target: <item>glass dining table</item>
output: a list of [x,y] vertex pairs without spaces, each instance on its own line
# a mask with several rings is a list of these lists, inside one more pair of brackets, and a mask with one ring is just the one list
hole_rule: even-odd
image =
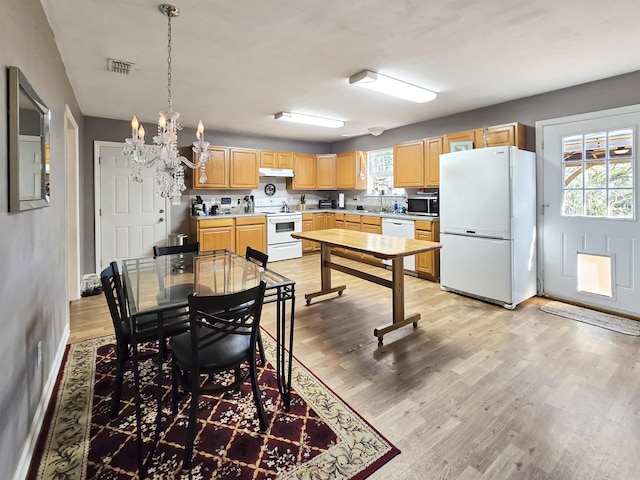
[[[295,282],[267,268],[263,268],[228,249],[209,252],[195,252],[122,260],[123,281],[129,312],[130,330],[135,336],[137,318],[153,314],[158,317],[159,340],[163,332],[163,315],[181,308],[188,308],[188,296],[192,293],[198,295],[221,295],[241,291],[256,286],[263,280],[266,284],[264,304],[276,303],[276,350],[275,367],[278,386],[285,410],[290,410],[295,298]],[[158,355],[158,385],[156,425],[152,447],[144,460],[143,449],[142,428],[137,428],[139,466],[141,471],[154,452],[161,428],[161,409],[162,355]],[[134,336],[132,358],[136,399],[136,424],[141,427],[141,408],[138,347]]]

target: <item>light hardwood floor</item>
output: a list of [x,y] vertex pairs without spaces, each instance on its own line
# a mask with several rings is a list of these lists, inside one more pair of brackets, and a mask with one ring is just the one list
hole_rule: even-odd
[[[541,312],[538,307],[547,301],[538,297],[523,303],[513,311],[440,290],[438,284],[406,276],[405,289],[406,313],[419,312],[423,315],[416,330],[409,326],[385,335],[383,346],[379,346],[372,330],[391,321],[391,292],[385,288],[333,271],[334,280],[348,285],[342,297],[331,295],[314,300],[310,306],[305,306],[304,293],[319,289],[319,255],[269,264],[271,268],[296,281],[295,356],[403,452],[369,477],[373,479],[479,479],[630,480],[640,478],[640,339]],[[113,333],[104,296],[88,297],[72,303],[70,343]],[[272,333],[275,328],[273,306],[265,306],[262,325]],[[359,264],[363,270],[380,273],[380,269]]]

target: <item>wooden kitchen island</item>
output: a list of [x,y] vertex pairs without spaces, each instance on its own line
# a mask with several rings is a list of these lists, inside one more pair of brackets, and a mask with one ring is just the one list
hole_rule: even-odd
[[[374,334],[378,339],[378,343],[382,344],[384,335],[389,332],[411,323],[417,328],[417,322],[421,317],[419,313],[413,313],[405,316],[404,309],[404,282],[403,257],[434,250],[441,248],[440,243],[341,229],[329,229],[324,230],[294,233],[290,234],[294,238],[318,242],[321,246],[321,291],[305,294],[306,304],[310,304],[312,298],[335,292],[341,295],[347,285],[333,287],[331,283],[331,269],[339,271],[371,282],[392,289],[392,301],[393,313],[392,324],[374,329]],[[391,261],[392,278],[391,280],[364,272],[341,264],[333,263],[331,259],[331,249],[335,247],[342,248]]]

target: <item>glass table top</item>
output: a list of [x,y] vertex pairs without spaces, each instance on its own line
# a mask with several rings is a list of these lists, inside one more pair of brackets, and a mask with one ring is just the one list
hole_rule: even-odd
[[267,290],[295,283],[272,270],[262,268],[231,251],[222,250],[213,252],[206,252],[198,254],[194,252],[162,256],[156,258],[148,257],[136,259],[127,259],[122,261],[123,278],[131,315],[137,315],[188,305],[188,294],[205,295],[217,295],[231,293],[251,288],[258,285],[260,281],[265,281]]

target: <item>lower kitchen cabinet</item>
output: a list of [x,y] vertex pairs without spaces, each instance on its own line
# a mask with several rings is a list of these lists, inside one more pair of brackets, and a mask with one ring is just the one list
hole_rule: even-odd
[[226,249],[237,252],[240,256],[245,254],[247,245],[266,253],[266,221],[264,216],[256,216],[254,217],[236,217],[196,219],[191,219],[191,236],[200,242],[200,250],[203,252],[221,249]]
[[[304,213],[302,216],[302,232],[314,231],[314,214],[310,213]],[[318,243],[307,240],[302,240],[302,248],[303,254],[311,252],[320,248]]]
[[[361,220],[361,231],[365,232],[370,233],[382,234],[382,225],[380,217],[375,217],[362,215]],[[361,258],[365,259],[374,263],[382,265],[382,260],[373,256],[373,255],[361,253]]]
[[225,218],[221,219],[192,220],[192,232],[199,243],[201,252],[221,249],[235,250],[235,227],[233,218]]
[[267,252],[266,243],[266,222],[264,217],[239,217],[235,219],[235,250],[239,255],[244,255],[248,246],[265,253]]
[[[437,281],[439,277],[439,259],[440,255],[439,250],[423,253],[416,255],[416,261],[415,263],[416,271],[419,277]],[[415,238],[421,240],[439,242],[439,222],[421,221],[415,221]]]
[[[303,231],[314,231],[335,228],[335,213],[303,213],[303,223],[302,227]],[[307,253],[320,250],[320,243],[304,240],[303,239],[302,244],[303,253]]]

